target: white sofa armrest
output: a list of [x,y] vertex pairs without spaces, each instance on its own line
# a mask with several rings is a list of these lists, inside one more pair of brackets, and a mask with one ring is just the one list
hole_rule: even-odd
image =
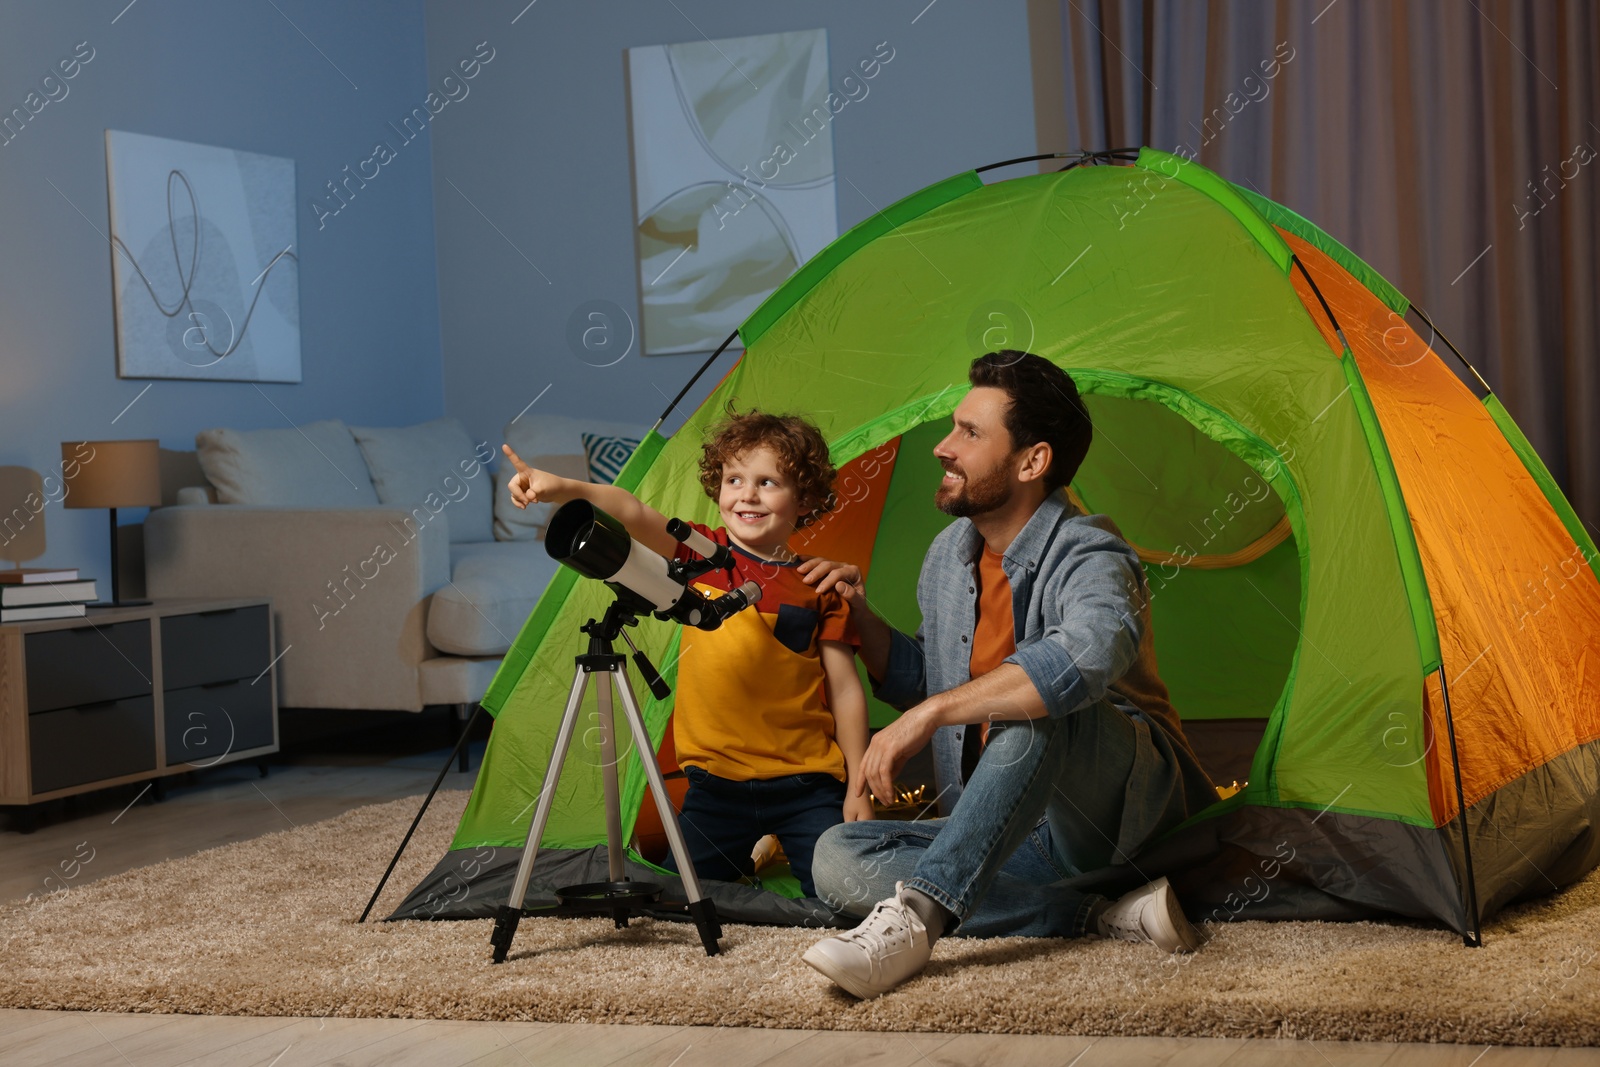
[[449,582],[448,528],[441,522],[418,524],[409,511],[399,507],[323,508],[216,506],[160,508],[151,512],[145,523],[146,588],[152,598],[263,595],[272,598],[276,627],[280,702],[283,706],[421,710],[420,663],[437,654],[426,639],[426,616],[430,594]]

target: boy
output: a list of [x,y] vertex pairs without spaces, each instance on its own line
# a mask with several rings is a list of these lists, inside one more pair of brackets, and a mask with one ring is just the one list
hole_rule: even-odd
[[[711,632],[685,631],[679,661],[673,735],[679,762],[690,783],[679,819],[695,869],[701,876],[732,881],[751,873],[751,848],[766,834],[776,834],[807,897],[816,895],[810,866],[816,841],[830,826],[874,816],[860,776],[868,735],[866,700],[853,662],[857,639],[847,606],[838,592],[818,593],[798,575],[799,557],[787,544],[796,531],[827,511],[834,472],[821,431],[801,417],[735,412],[715,428],[700,460],[700,481],[717,505],[723,525],[713,529],[694,522],[696,530],[733,550],[733,566],[697,579],[694,587],[713,598],[752,579],[762,587],[761,599]],[[566,479],[526,466],[507,445],[502,448],[517,470],[509,485],[516,506],[583,498],[617,518],[637,541],[663,556],[687,558],[689,552],[666,531],[667,518],[621,488]]]

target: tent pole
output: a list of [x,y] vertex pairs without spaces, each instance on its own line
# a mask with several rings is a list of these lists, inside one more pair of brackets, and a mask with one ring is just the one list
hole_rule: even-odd
[[1467,809],[1465,803],[1456,739],[1444,667],[1442,662],[1438,670],[1458,803],[1458,819],[1460,823],[1465,876],[1464,885],[1467,930],[1462,934],[1465,947],[1482,947],[1481,927],[1478,918],[1478,904],[1467,823]]
[[709,367],[738,335],[737,328],[707,359],[671,401],[650,429],[652,433],[659,428],[666,418]]
[[1075,161],[1068,166],[1075,166],[1092,159],[1105,158],[1135,159],[1139,150],[1137,147],[1094,150],[1082,150],[1074,152],[1061,152],[1047,153],[1014,158],[974,168],[973,173],[983,173],[987,171],[1017,164],[1053,159],[1071,158]]
[[484,709],[482,703],[476,703],[472,715],[464,725],[454,747],[448,756],[435,780],[361,915],[357,923],[365,923],[433,798],[458,755],[463,755],[470,735]]
[[1414,311],[1429,327],[1431,332],[1444,342],[1449,349],[1456,357],[1472,374],[1484,389],[1485,393],[1493,394],[1493,390],[1483,377],[1452,342],[1437,327],[1421,308],[1414,304],[1408,304],[1410,310]]
[[[1448,348],[1481,385],[1485,393],[1493,393],[1493,389],[1477,370],[1421,309],[1414,304],[1408,304],[1409,309],[1415,312],[1430,329],[1432,333],[1445,343]],[[1336,333],[1347,349],[1348,345],[1336,319],[1314,280],[1296,255],[1291,254],[1291,262],[1297,266],[1310,285],[1333,325]]]
[[1329,305],[1307,269],[1295,254],[1291,253],[1291,261],[1293,265],[1297,266],[1316,296],[1322,308],[1329,319],[1344,350],[1349,351],[1349,346],[1340,326]]

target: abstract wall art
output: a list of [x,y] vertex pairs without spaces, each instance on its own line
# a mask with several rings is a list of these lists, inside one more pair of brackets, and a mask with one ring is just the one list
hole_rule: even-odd
[[826,31],[820,29],[628,49],[627,54],[643,349],[646,355],[713,350],[785,279],[838,235],[832,123]]
[[301,381],[294,160],[121,131],[105,131],[118,370],[120,377],[289,382]]

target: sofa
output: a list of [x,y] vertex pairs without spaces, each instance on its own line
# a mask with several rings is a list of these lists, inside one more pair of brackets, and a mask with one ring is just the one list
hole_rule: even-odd
[[[433,705],[455,705],[461,715],[482,697],[508,649],[557,567],[541,543],[549,505],[517,510],[497,469],[500,441],[473,441],[454,418],[398,428],[350,427],[335,419],[279,430],[208,429],[196,435],[196,454],[204,482],[177,492],[177,505],[151,510],[144,529],[146,592],[155,598],[254,595],[271,597],[279,658],[277,665],[279,704],[288,707],[419,711]],[[511,420],[502,437],[528,462],[570,477],[613,476],[621,458],[646,432],[643,426],[530,415]]]

